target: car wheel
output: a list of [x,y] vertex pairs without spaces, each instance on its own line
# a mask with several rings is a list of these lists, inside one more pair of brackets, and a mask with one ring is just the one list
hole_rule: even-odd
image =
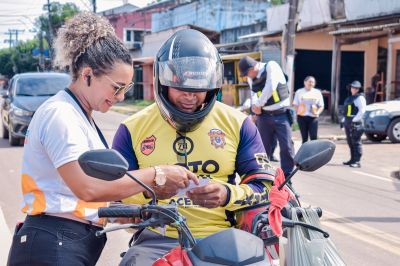
[[9,136],[9,132],[5,125],[3,123],[2,126],[2,138],[7,139]]
[[9,144],[12,146],[19,146],[20,144],[20,139],[11,135],[10,133],[9,135]]
[[[9,130],[9,143],[12,146],[16,146],[20,145],[20,139],[17,137],[15,137],[13,136],[11,131]],[[12,128],[10,124],[9,127],[9,129],[11,129]]]
[[389,126],[388,133],[389,138],[392,143],[400,143],[400,118],[396,118],[391,122]]
[[365,133],[366,136],[368,140],[369,140],[373,142],[380,142],[386,139],[386,137],[388,136],[384,135],[369,133]]

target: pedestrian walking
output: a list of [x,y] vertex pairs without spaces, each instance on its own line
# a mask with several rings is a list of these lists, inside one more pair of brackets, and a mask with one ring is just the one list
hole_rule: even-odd
[[280,150],[280,161],[281,165],[286,177],[292,172],[294,165],[294,149],[292,140],[291,121],[292,116],[289,109],[290,103],[289,91],[287,85],[287,80],[280,66],[274,61],[270,61],[266,63],[258,62],[251,57],[245,56],[239,62],[239,70],[242,77],[246,76],[251,79],[253,92],[259,95],[255,101],[253,101],[252,110],[257,116],[256,124],[259,130],[268,156],[271,158],[272,154],[274,136],[278,139]]
[[364,96],[362,86],[359,81],[353,81],[350,86],[351,95],[345,99],[344,104],[344,110],[345,114],[344,119],[344,125],[346,136],[347,141],[350,151],[351,157],[349,161],[343,162],[344,165],[349,165],[350,167],[357,168],[361,167],[360,161],[362,154],[362,145],[361,138],[363,131],[362,117],[365,112],[366,106],[366,100]]
[[319,90],[315,88],[316,82],[315,78],[312,76],[307,76],[304,81],[304,87],[296,91],[293,103],[295,109],[297,114],[297,120],[300,130],[302,138],[302,144],[309,140],[307,139],[313,140],[317,139],[318,127],[318,118],[324,109],[324,103],[323,99],[322,94]]

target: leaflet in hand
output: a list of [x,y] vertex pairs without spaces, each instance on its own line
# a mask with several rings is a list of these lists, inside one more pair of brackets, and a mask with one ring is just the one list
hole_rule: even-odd
[[192,189],[197,187],[201,187],[207,185],[210,181],[210,179],[208,178],[199,178],[199,185],[196,185],[191,179],[189,182],[189,186],[186,188],[178,190],[178,192],[176,196],[182,196],[186,195],[186,192],[190,191]]

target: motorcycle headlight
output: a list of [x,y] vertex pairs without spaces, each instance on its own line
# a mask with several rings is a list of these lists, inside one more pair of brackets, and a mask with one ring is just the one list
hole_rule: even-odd
[[370,118],[372,118],[376,116],[386,116],[390,113],[388,111],[381,109],[383,110],[378,110],[372,111],[369,115]]
[[12,105],[12,107],[11,105],[12,111],[15,115],[20,116],[32,116],[33,114],[33,112],[25,110],[15,106],[16,105]]

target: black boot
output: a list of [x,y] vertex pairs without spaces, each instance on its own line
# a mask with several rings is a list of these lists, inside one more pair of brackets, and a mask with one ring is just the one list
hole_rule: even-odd
[[275,162],[279,162],[279,158],[278,160],[272,153],[271,159],[270,157],[270,161]]
[[354,162],[349,165],[349,166],[353,168],[360,168],[361,166],[360,162]]
[[354,161],[350,159],[349,161],[343,162],[343,165],[349,165],[353,164]]

